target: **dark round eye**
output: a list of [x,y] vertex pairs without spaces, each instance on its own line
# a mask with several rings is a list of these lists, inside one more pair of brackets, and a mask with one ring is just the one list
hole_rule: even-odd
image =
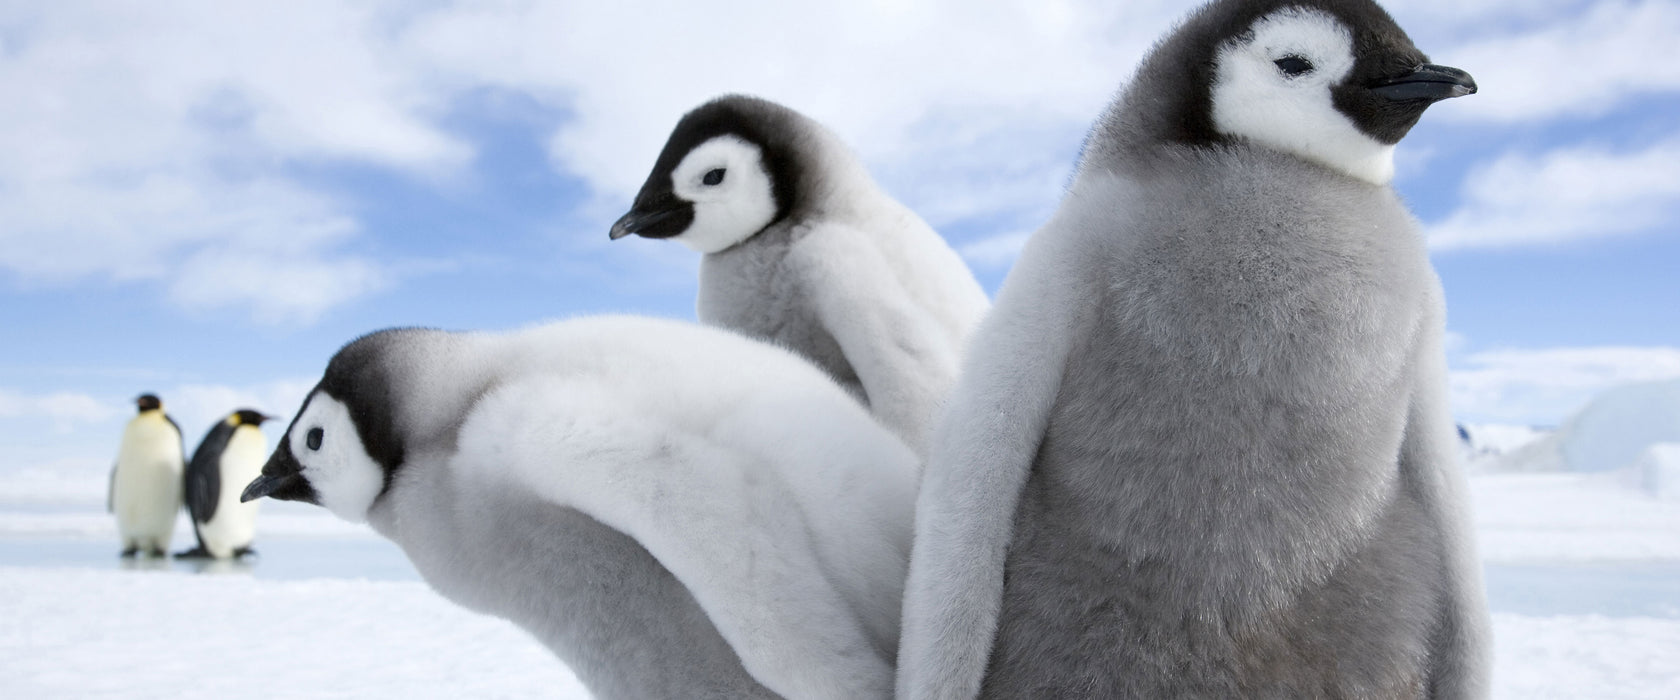
[[309,430],[306,436],[306,444],[309,449],[314,450],[320,450],[324,436],[324,430],[318,426]]
[[1314,68],[1313,64],[1308,60],[1302,57],[1293,55],[1278,59],[1273,63],[1286,75],[1292,77],[1299,76],[1311,72]]
[[725,168],[717,168],[709,171],[704,175],[702,181],[704,185],[711,186],[719,185],[724,179],[726,172]]

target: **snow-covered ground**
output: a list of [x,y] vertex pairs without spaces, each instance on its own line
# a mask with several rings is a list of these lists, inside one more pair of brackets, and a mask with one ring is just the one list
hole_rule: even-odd
[[[36,474],[0,481],[0,698],[64,698],[589,697],[578,681],[542,647],[509,623],[463,611],[428,590],[393,545],[308,505],[267,503],[261,521],[260,558],[246,565],[207,567],[177,561],[121,562],[96,479],[67,484]],[[1527,473],[1476,475],[1471,483],[1496,635],[1495,698],[1680,698],[1680,502],[1659,499],[1621,474]],[[176,548],[186,548],[190,534],[183,521],[176,534]]]

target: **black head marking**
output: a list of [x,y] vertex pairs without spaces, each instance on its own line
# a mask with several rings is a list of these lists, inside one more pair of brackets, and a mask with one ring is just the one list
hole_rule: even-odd
[[405,452],[402,438],[396,423],[395,394],[389,361],[392,354],[416,335],[429,332],[423,329],[403,328],[374,332],[349,343],[334,356],[316,390],[338,400],[346,406],[364,447],[369,456],[383,468],[386,488],[403,461]]
[[[1134,143],[1165,142],[1196,146],[1218,146],[1230,143],[1232,138],[1217,131],[1213,119],[1212,92],[1220,49],[1230,42],[1250,39],[1255,21],[1288,7],[1316,11],[1334,18],[1351,31],[1355,64],[1347,78],[1332,90],[1333,103],[1363,131],[1384,144],[1398,143],[1433,100],[1400,100],[1373,88],[1412,74],[1428,60],[1384,9],[1371,0],[1215,0],[1191,14],[1150,52],[1116,107],[1131,115],[1107,117],[1097,128],[1140,132],[1135,136],[1117,136]],[[1285,57],[1277,66],[1287,75],[1295,71],[1310,71],[1313,67]],[[1116,137],[1093,134],[1093,139]],[[1123,126],[1116,121],[1131,121]]]
[[138,412],[142,412],[161,409],[162,405],[161,399],[153,393],[146,393],[139,396],[135,400]]
[[[383,489],[388,489],[403,462],[405,453],[401,435],[396,424],[395,396],[389,361],[392,355],[417,334],[430,332],[424,329],[404,328],[373,332],[347,344],[332,358],[322,379],[311,391],[263,471],[263,475],[245,491],[242,501],[265,496],[318,503],[314,489],[300,475],[302,467],[293,451],[291,435],[299,428],[298,421],[317,397],[324,396],[339,401],[346,406],[364,449],[383,471]],[[319,427],[311,426],[304,436],[306,449],[319,449],[329,437]]]
[[[772,184],[772,195],[777,208],[770,224],[785,218],[798,204],[799,182],[805,171],[799,153],[805,118],[792,110],[767,100],[739,95],[727,95],[705,103],[684,115],[673,130],[631,208],[613,227],[610,235],[614,239],[633,234],[649,238],[666,238],[682,234],[693,223],[694,211],[692,205],[678,197],[673,191],[672,172],[693,149],[710,140],[722,136],[736,136],[759,147]],[[702,182],[707,185],[722,184],[728,173],[722,168],[706,173]]]
[[243,408],[234,412],[231,416],[236,425],[242,425],[259,426],[264,422],[271,419],[272,417],[255,410],[247,408]]

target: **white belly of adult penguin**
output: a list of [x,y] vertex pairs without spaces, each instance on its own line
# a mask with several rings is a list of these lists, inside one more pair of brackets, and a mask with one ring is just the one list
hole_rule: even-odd
[[114,514],[125,558],[144,552],[152,556],[166,556],[182,500],[183,443],[179,427],[164,411],[162,401],[154,394],[144,394],[136,399],[138,414],[125,426],[117,460],[111,472],[108,495],[108,510]]
[[946,419],[937,427],[919,501],[900,661],[900,698],[1467,698],[1487,694],[1488,622],[1445,392],[1442,294],[1415,223],[1389,186],[1392,149],[1432,102],[1475,92],[1464,71],[1431,65],[1383,10],[1368,0],[1220,0],[1195,12],[1145,59],[1132,83],[1097,123],[1060,211],[1031,240],[975,339]]
[[350,521],[365,521],[401,546],[431,587],[460,605],[513,620],[547,644],[599,698],[884,698],[890,695],[914,495],[915,455],[819,370],[787,351],[702,325],[628,317],[603,317],[563,322],[502,335],[414,330],[387,330],[355,340],[337,353],[245,498],[271,497],[315,503]]
[[241,490],[258,477],[268,454],[267,441],[259,426],[270,417],[252,409],[239,409],[212,427],[195,450],[186,470],[184,496],[198,543],[193,549],[178,553],[177,557],[205,557],[227,559],[251,554],[259,503],[241,502]]
[[696,312],[703,323],[728,328],[793,349],[822,367],[867,404],[873,414],[919,452],[924,448],[928,426],[956,377],[967,338],[990,304],[961,258],[918,216],[883,192],[842,142],[822,125],[782,105],[756,98],[733,95],[718,98],[687,113],[674,129],[632,207],[611,229],[610,237],[672,238],[704,254]]

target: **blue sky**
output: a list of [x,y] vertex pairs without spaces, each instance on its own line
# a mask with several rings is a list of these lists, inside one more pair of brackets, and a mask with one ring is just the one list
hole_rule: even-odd
[[[786,103],[837,129],[887,188],[941,230],[994,293],[1022,240],[1053,211],[1086,128],[1153,40],[1196,3],[1180,0],[759,3],[310,2],[0,3],[0,279],[0,472],[101,471],[108,464],[134,394],[159,391],[194,443],[218,414],[244,404],[289,416],[334,349],[361,333],[395,324],[493,330],[576,314],[625,311],[691,319],[696,255],[674,243],[606,239],[680,113],[719,92],[750,92]],[[1483,93],[1436,106],[1400,147],[1397,187],[1419,216],[1447,290],[1455,408],[1463,420],[1554,424],[1609,385],[1680,376],[1680,0],[1397,0],[1385,4],[1433,60],[1471,71]]]

